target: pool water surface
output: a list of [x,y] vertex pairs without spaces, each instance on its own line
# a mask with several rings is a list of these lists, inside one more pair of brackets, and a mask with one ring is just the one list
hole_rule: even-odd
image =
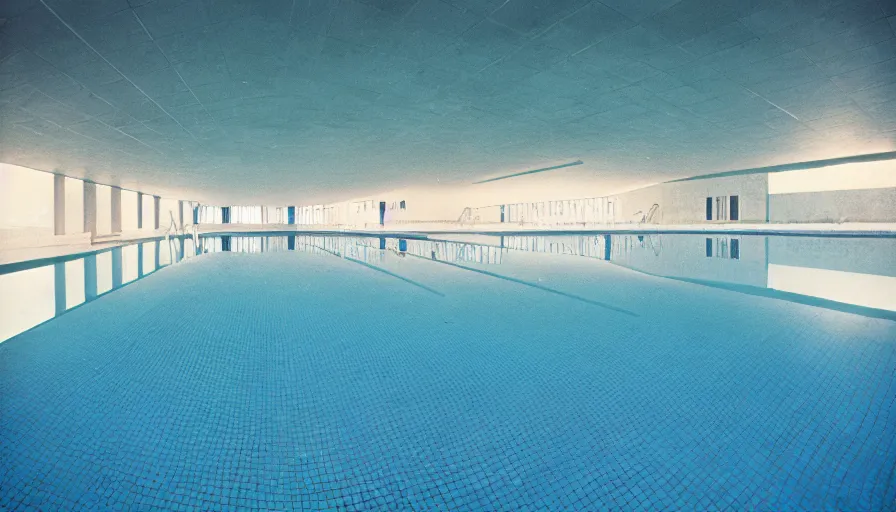
[[[104,294],[0,343],[0,510],[600,510],[604,509],[877,510],[896,508],[896,316],[887,306],[896,269],[886,255],[895,240],[768,239],[764,237],[612,236],[586,237],[489,237],[435,241],[303,237],[208,239],[186,259],[176,250],[150,275]],[[859,275],[865,291],[852,302],[821,286],[833,273]]]

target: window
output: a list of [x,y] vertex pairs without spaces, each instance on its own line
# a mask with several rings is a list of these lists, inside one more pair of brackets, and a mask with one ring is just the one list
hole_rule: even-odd
[[738,260],[740,259],[740,239],[727,236],[716,236],[718,237],[705,238],[705,254],[707,258],[712,258]]
[[739,197],[735,195],[730,197],[730,201],[729,220],[735,221],[739,220]]
[[728,220],[728,202],[726,196],[717,196],[716,199],[716,220]]
[[712,220],[713,216],[712,217],[713,207],[713,201],[712,197],[707,197],[706,200],[706,220],[708,221]]
[[406,202],[405,200],[401,200],[400,203],[400,209],[402,210],[406,210]]

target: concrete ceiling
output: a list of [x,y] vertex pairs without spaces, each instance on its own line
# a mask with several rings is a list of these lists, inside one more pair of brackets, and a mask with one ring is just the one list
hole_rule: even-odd
[[896,4],[891,0],[126,0],[19,0],[0,4],[2,40],[0,64],[0,161],[93,178],[97,181],[218,203],[304,204],[337,200],[405,186],[465,183],[580,159],[585,165],[555,172],[619,187],[724,170],[892,150],[896,142]]

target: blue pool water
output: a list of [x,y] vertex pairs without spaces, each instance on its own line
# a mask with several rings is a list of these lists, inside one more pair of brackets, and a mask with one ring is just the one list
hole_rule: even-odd
[[[122,277],[105,293],[0,344],[0,510],[696,510],[880,510],[896,508],[896,315],[886,307],[896,270],[889,256],[894,240],[803,239],[601,236],[586,237],[478,237],[440,241],[380,240],[309,237],[205,239],[198,255],[168,266],[143,259],[130,284]],[[852,299],[840,284],[825,289],[824,280],[844,276],[862,280],[865,292]],[[132,253],[152,255],[169,249],[154,242]],[[174,263],[184,256],[176,250],[161,258]]]

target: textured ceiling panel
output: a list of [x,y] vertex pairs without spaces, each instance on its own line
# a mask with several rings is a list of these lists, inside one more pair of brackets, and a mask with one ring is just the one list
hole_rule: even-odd
[[[896,10],[887,0],[142,0],[39,0],[9,3],[0,14],[0,160],[160,193],[213,202],[309,203],[336,200],[405,186],[471,182],[574,160],[585,161],[572,175],[615,188],[711,172],[892,150],[896,144]],[[612,191],[588,189],[589,196]]]

